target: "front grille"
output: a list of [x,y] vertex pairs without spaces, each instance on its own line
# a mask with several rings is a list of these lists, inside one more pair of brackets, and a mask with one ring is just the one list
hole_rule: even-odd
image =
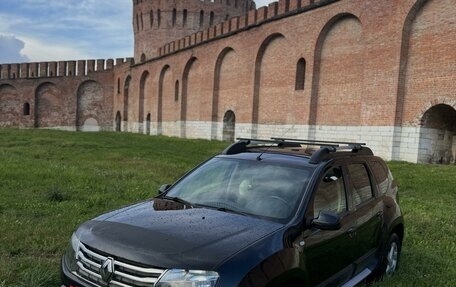
[[154,285],[165,270],[164,269],[144,267],[139,266],[117,260],[114,260],[114,270],[111,281],[108,284],[102,280],[101,272],[101,268],[103,264],[109,257],[101,254],[87,246],[81,243],[80,243],[78,252],[77,253],[77,263],[78,267],[75,275],[98,286],[123,287],[150,287]]

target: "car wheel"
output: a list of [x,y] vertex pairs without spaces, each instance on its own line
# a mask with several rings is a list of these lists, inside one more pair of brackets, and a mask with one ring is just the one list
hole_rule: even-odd
[[396,272],[399,266],[399,262],[401,250],[401,241],[399,237],[396,233],[392,233],[389,238],[387,246],[385,249],[381,259],[381,263],[375,275],[377,280],[381,279],[384,277],[392,277]]

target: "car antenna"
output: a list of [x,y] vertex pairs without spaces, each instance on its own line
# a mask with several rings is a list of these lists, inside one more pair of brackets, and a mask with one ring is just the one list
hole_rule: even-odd
[[[258,160],[256,161],[261,161],[262,159],[262,155],[265,153],[277,143],[275,142],[271,143],[268,147],[267,145],[266,149],[259,154],[256,159]],[[294,128],[294,123],[291,127],[286,130],[285,131],[281,136],[280,138],[286,137],[285,136],[292,128]]]

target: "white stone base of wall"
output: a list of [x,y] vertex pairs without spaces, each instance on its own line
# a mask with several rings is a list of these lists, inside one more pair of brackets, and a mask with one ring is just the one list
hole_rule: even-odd
[[[442,136],[440,130],[426,129],[419,127],[369,126],[319,126],[297,125],[268,125],[262,124],[254,125],[246,123],[236,123],[234,138],[258,138],[267,139],[274,137],[335,141],[366,143],[373,151],[377,155],[387,160],[402,160],[412,162],[436,162],[443,157],[445,163],[454,162],[456,155],[456,135],[448,132]],[[183,122],[177,121],[161,123],[161,135],[176,137],[197,138],[211,140],[223,140],[223,122],[191,121]],[[138,132],[141,125],[145,134],[147,122],[142,123],[130,123],[131,132]],[[158,122],[150,122],[150,135],[159,135]],[[444,137],[441,141],[437,139]]]

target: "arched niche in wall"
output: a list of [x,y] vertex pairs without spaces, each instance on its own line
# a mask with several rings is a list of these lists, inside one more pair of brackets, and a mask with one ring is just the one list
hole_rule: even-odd
[[453,106],[446,104],[437,104],[428,109],[423,115],[421,119],[420,139],[419,148],[418,162],[427,163],[454,164],[456,156],[456,100]]
[[323,28],[317,40],[315,52],[311,102],[309,124],[314,126],[316,125],[333,126],[356,126],[360,125],[361,113],[361,102],[363,90],[362,82],[364,70],[364,53],[365,47],[363,37],[363,29],[361,23],[357,17],[351,14],[339,14],[332,18]]
[[122,120],[121,112],[119,111],[117,111],[115,119],[115,131],[117,132],[121,132]]
[[259,125],[282,125],[292,120],[293,114],[293,108],[290,101],[292,101],[289,95],[293,94],[293,85],[295,76],[296,66],[295,58],[291,56],[276,57],[277,54],[288,55],[286,52],[289,46],[288,41],[285,36],[279,33],[275,33],[270,35],[263,41],[258,50],[255,62],[255,68],[253,94],[252,119],[252,137],[257,137],[260,132]]
[[20,124],[21,108],[21,103],[19,95],[17,88],[11,85],[7,84],[2,84],[0,87],[0,127],[16,127]]
[[149,91],[149,81],[150,75],[148,71],[144,71],[142,74],[140,81],[139,98],[139,102],[138,109],[139,107],[138,114],[138,130],[141,134],[142,133],[144,132],[143,123],[144,125],[144,120],[145,100],[145,95],[149,94],[148,89]]
[[125,79],[123,91],[123,113],[124,129],[122,130],[127,131],[128,129],[128,124],[129,116],[128,118],[129,110],[129,97],[131,80],[131,76],[129,74],[126,79]]
[[38,86],[35,92],[35,127],[39,128],[44,127],[63,128],[67,124],[64,118],[68,116],[67,111],[66,103],[62,96],[60,91],[57,86],[53,83],[49,82],[45,82]]
[[100,131],[99,121],[100,115],[102,115],[104,111],[104,95],[103,88],[98,82],[91,80],[83,82],[78,88],[77,93],[76,127],[78,131]]
[[157,134],[159,135],[163,134],[163,98],[166,91],[167,87],[165,84],[165,79],[167,75],[170,71],[170,67],[169,65],[165,65],[162,69],[160,73],[159,80],[158,91],[157,112]]
[[[219,114],[223,114],[224,106],[232,106],[237,103],[233,102],[236,94],[240,94],[236,89],[239,87],[235,85],[237,79],[239,66],[237,62],[235,51],[230,47],[225,47],[220,53],[217,58],[214,71],[214,79],[213,90],[212,107],[211,118],[212,122],[211,135],[211,139],[217,139],[217,132],[218,122],[224,120],[219,118]],[[235,69],[231,68],[233,67],[238,67]]]
[[[401,55],[399,75],[399,84],[396,105],[395,127],[401,127],[416,126],[422,110],[427,104],[429,98],[436,99],[435,104],[446,98],[454,98],[456,89],[456,55],[453,51],[456,46],[456,27],[455,23],[456,7],[453,0],[417,0],[409,12],[404,23],[402,34]],[[401,144],[393,148],[392,159],[400,159]],[[402,132],[398,129],[392,142],[401,143]],[[425,161],[422,155],[418,155],[419,161]]]
[[[199,120],[200,96],[200,86],[201,76],[199,72],[198,65],[196,57],[191,57],[187,62],[184,69],[183,74],[182,82],[181,103],[181,111],[180,115],[181,125],[181,137],[186,137],[186,131],[187,127],[186,123],[188,120],[192,120],[196,121]],[[188,106],[192,106],[189,114]]]
[[235,114],[232,110],[228,110],[225,114],[223,120],[223,138],[222,136],[223,141],[227,141],[232,142],[235,140],[235,128],[236,118]]

